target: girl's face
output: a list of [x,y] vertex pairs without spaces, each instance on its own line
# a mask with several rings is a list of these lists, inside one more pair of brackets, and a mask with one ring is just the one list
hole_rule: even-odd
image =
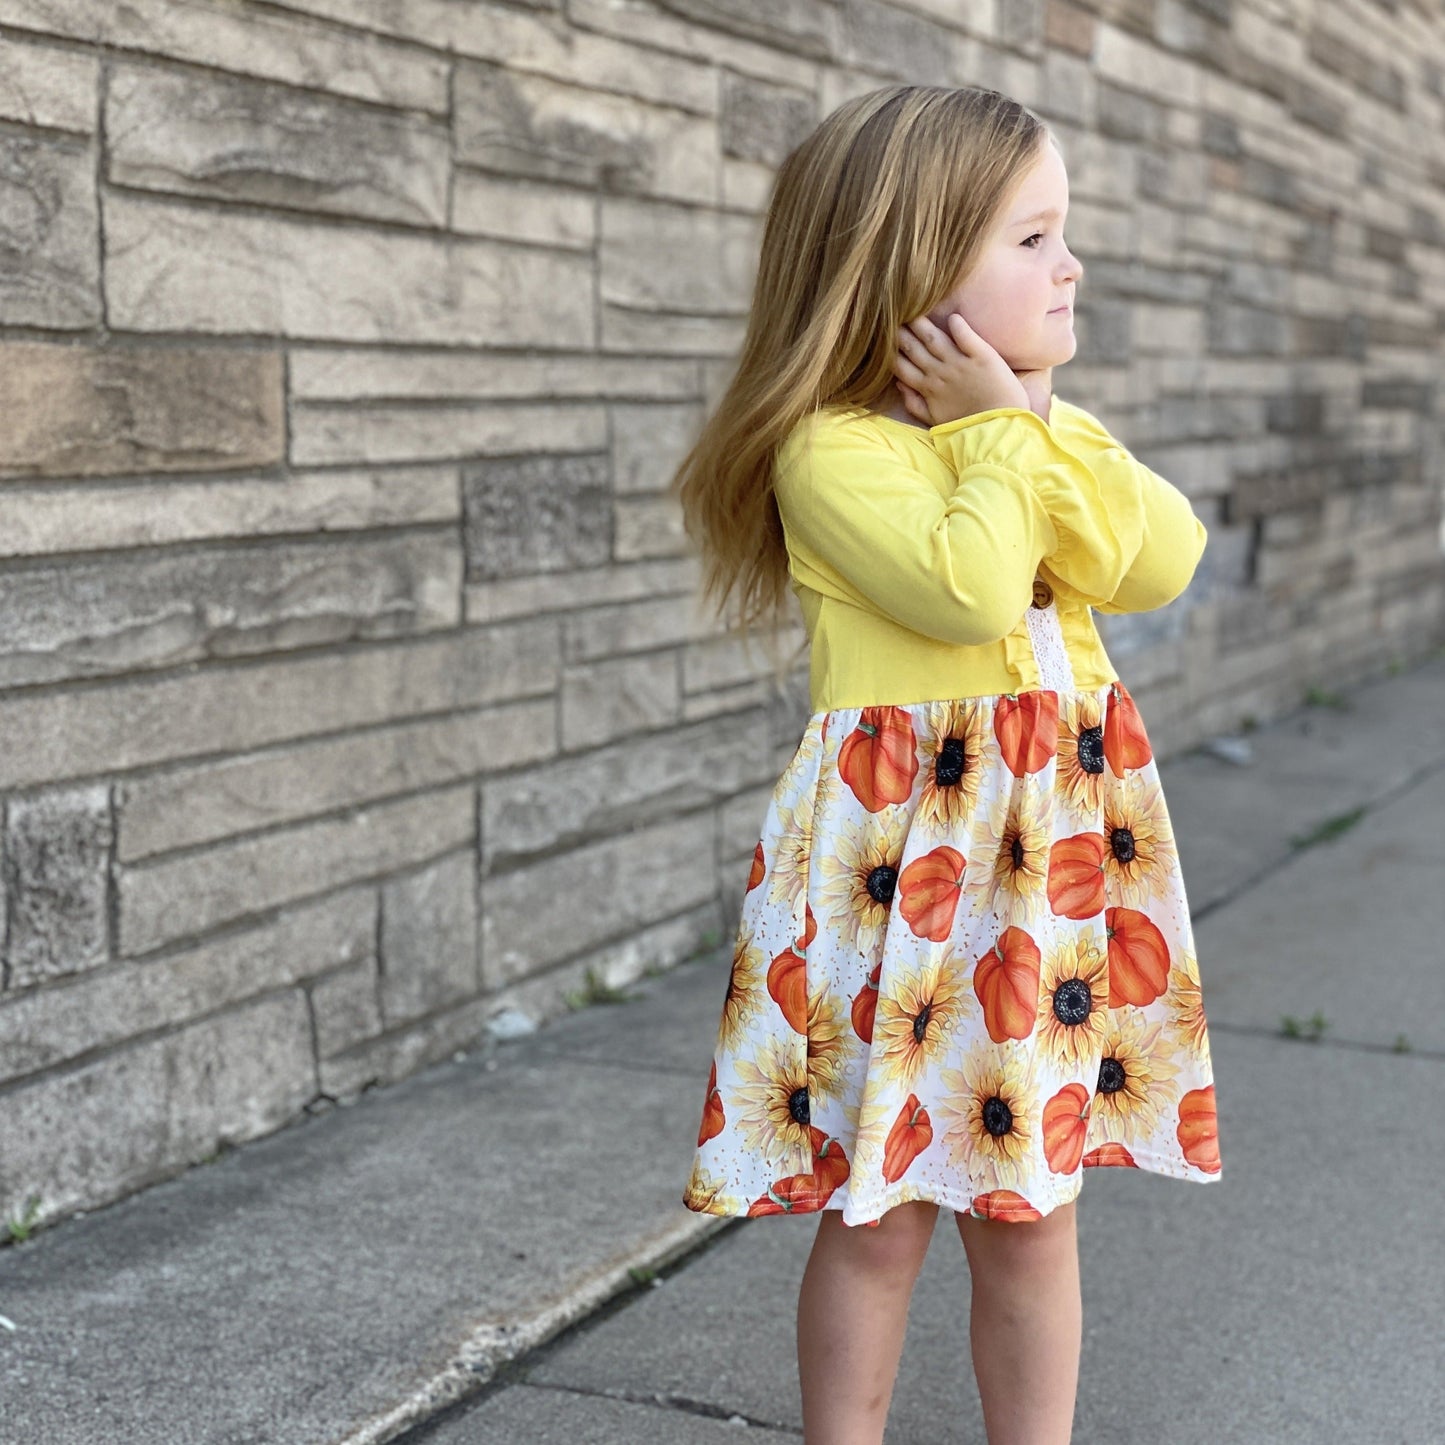
[[1006,199],[971,274],[929,316],[940,327],[955,309],[1017,372],[1048,368],[1071,360],[1077,347],[1073,326],[1073,301],[1083,267],[1064,243],[1063,228],[1068,206],[1068,183],[1063,158],[1050,137],[1045,139],[1038,159]]

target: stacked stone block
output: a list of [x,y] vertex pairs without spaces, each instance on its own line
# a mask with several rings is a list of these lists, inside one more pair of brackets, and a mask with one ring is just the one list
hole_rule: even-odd
[[[0,1215],[37,1196],[42,1220],[96,1204],[485,1039],[505,1023],[553,1016],[588,979],[616,985],[728,938],[767,794],[807,715],[802,653],[785,688],[695,601],[699,574],[666,483],[728,375],[744,325],[763,214],[776,165],[822,115],[849,96],[893,80],[998,85],[1037,109],[1061,138],[1073,181],[1069,239],[1085,261],[1079,358],[1055,380],[1193,498],[1212,542],[1187,596],[1161,613],[1099,620],[1164,752],[1420,655],[1445,634],[1439,369],[1445,309],[1445,21],[1426,0],[281,0],[0,0]],[[802,643],[795,612],[778,645]]]

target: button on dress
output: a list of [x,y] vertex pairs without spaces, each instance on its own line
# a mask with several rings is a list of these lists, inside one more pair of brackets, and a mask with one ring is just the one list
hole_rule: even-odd
[[825,410],[802,421],[778,453],[774,489],[810,645],[811,716],[769,799],[746,880],[684,1203],[698,1213],[751,1216],[839,1209],[847,1225],[874,1224],[894,1205],[916,1199],[1007,1222],[1037,1220],[1078,1195],[1085,1168],[1123,1166],[1206,1183],[1221,1175],[1212,1065],[1200,974],[1177,847],[1145,722],[1105,653],[1091,613],[1141,611],[1168,604],[1188,586],[1208,535],[1181,492],[1131,456],[1091,414],[1056,397],[1047,423],[1030,411],[1005,407],[926,429],[856,410]]

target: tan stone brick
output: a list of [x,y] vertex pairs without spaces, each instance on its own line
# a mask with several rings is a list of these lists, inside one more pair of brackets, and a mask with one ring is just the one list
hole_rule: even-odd
[[591,308],[579,313],[574,297],[592,290],[592,268],[588,257],[522,248],[485,240],[450,240],[295,219],[185,207],[111,193],[104,206],[107,243],[106,290],[112,324],[129,330],[216,332],[374,341],[503,345],[548,345],[565,332],[585,348],[594,342]]
[[87,328],[100,322],[99,221],[95,198],[93,153],[68,139],[0,134],[0,252],[6,259],[0,271],[0,324],[58,329]]
[[59,691],[0,694],[0,787],[8,789],[69,778],[116,772],[200,754],[240,752],[282,741],[431,712],[456,710],[550,692],[555,686],[558,664],[558,628],[553,620],[527,620],[278,661],[215,666],[183,675],[79,684]]
[[687,555],[693,549],[684,529],[681,508],[671,495],[663,494],[658,496],[629,497],[618,498],[614,505],[614,532],[613,555],[616,560],[625,561],[648,557],[666,557]]
[[756,218],[687,209],[660,203],[605,197],[603,201],[601,241],[601,300],[638,311],[696,311],[712,318],[722,313],[745,314],[750,299],[761,234]]
[[681,719],[678,663],[674,653],[653,653],[643,656],[576,665],[564,669],[560,702],[563,749],[567,751],[589,747],[637,733],[654,732]]
[[427,398],[525,399],[602,398],[666,399],[697,396],[700,386],[696,362],[578,354],[546,356],[476,354],[454,351],[386,351],[373,348],[292,349],[289,363],[291,396],[301,400],[339,400]]
[[454,181],[452,227],[458,232],[542,245],[588,250],[594,245],[597,230],[595,197],[584,189],[495,177],[460,167]]
[[533,763],[557,753],[556,703],[545,698],[369,729],[363,732],[173,768],[121,781],[116,788],[117,856],[124,862],[221,839],[391,797]]
[[66,985],[0,996],[0,1079],[7,1080],[40,1072],[94,1050],[118,1045],[133,1036],[176,1025],[330,970],[364,965],[371,960],[376,910],[374,889],[344,891],[318,902],[287,910],[252,927],[234,931],[198,946],[136,964],[127,962],[96,969]]
[[450,134],[439,124],[284,86],[210,73],[184,74],[123,65],[114,72],[107,89],[106,126],[109,180],[126,186],[437,227],[444,226],[450,157]]
[[153,482],[58,489],[48,484],[28,487],[9,484],[0,490],[0,556],[31,556],[282,533],[328,532],[454,520],[460,516],[459,485],[455,468],[377,469],[365,471],[297,472],[286,478]]
[[475,838],[474,792],[469,784],[374,804],[347,814],[223,843],[198,852],[117,869],[119,949],[123,955],[137,955],[262,911],[367,878],[380,876],[450,851]]
[[447,58],[300,17],[251,8],[221,7],[198,0],[128,0],[125,5],[95,4],[88,0],[0,0],[0,25],[252,75],[352,95],[365,100],[441,114],[447,113]]
[[[575,954],[624,938],[710,900],[716,888],[711,814],[696,814],[636,828],[484,879],[482,913],[484,979],[492,988],[539,973]],[[567,907],[556,907],[560,880],[565,878]]]
[[41,342],[0,342],[0,411],[9,419],[0,433],[0,476],[77,476],[163,470],[206,471],[221,468],[266,465],[281,460],[283,431],[281,358],[277,353],[189,346],[163,349],[53,345]]
[[717,199],[718,139],[715,119],[703,119],[677,109],[654,106],[498,66],[463,61],[458,67],[455,89],[455,154],[458,162],[486,170],[685,201],[712,203]]
[[589,452],[605,447],[607,438],[606,412],[601,406],[580,404],[461,404],[453,406],[376,403],[361,410],[346,406],[306,405],[294,409],[291,435],[292,461],[305,465],[357,462],[375,463],[472,458],[481,455],[508,455],[542,449]]
[[0,637],[0,685],[17,686],[363,638],[389,637],[454,626],[459,619],[462,557],[455,532],[245,545],[218,552],[143,552],[109,558],[72,560],[25,569],[8,578],[5,588],[6,627]]
[[[507,579],[467,585],[465,606],[467,623],[485,622],[662,595],[689,597],[697,590],[700,574],[697,558],[687,557],[571,570],[565,573]],[[584,622],[577,636],[589,636]]]
[[[620,37],[630,44],[680,55],[746,74],[811,89],[830,71],[791,45],[782,50],[717,28],[714,24],[692,23],[679,15],[660,13],[654,0],[568,0],[568,19],[581,29]],[[967,0],[975,6],[980,0]]]
[[8,38],[0,51],[0,118],[23,124],[88,134],[96,129],[100,64],[96,56]]

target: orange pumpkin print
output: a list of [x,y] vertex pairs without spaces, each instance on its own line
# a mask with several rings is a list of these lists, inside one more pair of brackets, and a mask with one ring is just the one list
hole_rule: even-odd
[[752,1202],[747,1212],[749,1217],[786,1213],[806,1213],[821,1210],[835,1191],[849,1177],[850,1167],[841,1143],[835,1138],[827,1136],[816,1126],[809,1126],[814,1152],[813,1169],[810,1173],[792,1175],[777,1181],[769,1187],[767,1193]]
[[1180,1103],[1177,1137],[1186,1160],[1196,1167],[1209,1173],[1217,1173],[1221,1170],[1214,1085],[1192,1090],[1183,1096]]
[[998,1189],[976,1196],[971,1203],[971,1213],[977,1217],[1015,1222],[1036,1221],[1044,1216],[1022,1196],[1012,1189]]
[[1045,1157],[1050,1170],[1057,1173],[1073,1173],[1080,1165],[1088,1130],[1092,1094],[1083,1083],[1075,1082],[1066,1085],[1048,1101],[1043,1110],[1043,1137]]
[[721,1132],[725,1123],[724,1108],[720,1092],[717,1086],[717,1067],[715,1059],[709,1075],[705,1104],[697,1143],[699,1147]]
[[864,986],[852,1000],[851,1017],[854,1031],[863,1042],[871,1044],[873,1039],[882,965],[880,963],[873,968]]
[[799,953],[805,953],[807,948],[811,944],[817,933],[817,924],[810,903],[805,901],[805,910],[804,931],[802,936],[794,945],[795,951]]
[[921,1105],[916,1094],[910,1093],[887,1137],[882,1168],[883,1179],[890,1183],[898,1181],[915,1160],[933,1140],[933,1130],[927,1109]]
[[804,958],[792,949],[787,949],[774,958],[767,974],[767,990],[782,1011],[785,1018],[794,1031],[801,1034],[807,1034],[808,1007],[805,962]]
[[973,975],[974,990],[983,1007],[985,1024],[990,1037],[995,1043],[1028,1037],[1035,1025],[1039,1002],[1039,983],[1042,960],[1038,946],[1026,931],[1016,926],[1004,930],[994,947],[979,959]]
[[837,771],[867,811],[874,812],[909,799],[918,767],[915,733],[911,714],[904,706],[862,708],[858,724],[840,746]]
[[746,886],[745,893],[750,891],[761,883],[767,872],[763,844],[760,840],[756,846]]
[[963,883],[967,859],[956,849],[945,844],[916,859],[904,868],[898,879],[899,910],[914,934],[935,942],[945,942],[951,931]]
[[1030,691],[999,698],[994,714],[993,724],[1003,760],[1016,777],[1041,770],[1056,755],[1058,734],[1058,694],[1053,691]]
[[1051,846],[1048,867],[1047,893],[1051,910],[1056,914],[1078,921],[1092,918],[1105,911],[1106,903],[1104,860],[1108,845],[1102,833],[1090,832],[1059,840]]
[[752,838],[730,972],[722,949],[717,971],[728,979],[684,1203],[712,1215],[839,1214],[844,1225],[875,1227],[903,1201],[934,1201],[980,1221],[1038,1221],[1076,1198],[1083,1170],[1111,1166],[1209,1182],[1222,1172],[1204,997],[1179,860],[1152,749],[1129,693],[1116,679],[1074,685],[1062,661],[1093,624],[1062,586],[1051,605],[1022,619],[999,652],[1006,673],[1039,640],[1039,686],[963,698],[879,690],[850,707],[814,711]]
[[1141,768],[1151,761],[1153,754],[1142,720],[1133,699],[1121,683],[1116,682],[1111,687],[1106,709],[1103,742],[1104,754],[1115,775],[1122,778],[1127,770]]
[[1081,1161],[1083,1167],[1119,1166],[1124,1167],[1138,1167],[1128,1149],[1122,1144],[1115,1142],[1108,1142],[1087,1153]]
[[1106,928],[1108,936],[1109,1002],[1111,1009],[1126,1004],[1143,1007],[1162,995],[1168,984],[1170,965],[1168,945],[1161,931],[1144,913],[1116,906],[1106,911]]

